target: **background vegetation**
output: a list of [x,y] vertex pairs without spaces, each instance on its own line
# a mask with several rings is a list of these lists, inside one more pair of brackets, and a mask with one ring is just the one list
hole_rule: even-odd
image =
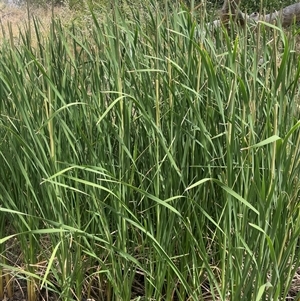
[[42,34],[42,26],[37,18],[27,24],[16,41],[4,26],[0,52],[0,203],[1,240],[0,299],[5,292],[9,297],[25,282],[28,301],[36,300],[39,291],[48,300],[80,300],[83,296],[99,300],[277,300],[289,297],[298,300],[294,277],[299,266],[299,151],[299,82],[300,66],[295,42],[296,28],[286,32],[272,25],[260,24],[255,32],[250,28],[238,30],[230,37],[221,27],[210,33],[205,25],[209,15],[202,9],[203,18],[197,18],[178,3],[171,8],[168,1],[159,4],[153,1],[137,7],[129,5],[131,18],[120,12],[117,1],[103,16],[102,8],[86,9],[85,22],[79,27],[74,23],[63,24],[61,20],[52,19],[49,35]]
[[[85,7],[87,2],[88,2],[90,6],[96,5],[102,7],[110,7],[114,1],[108,0],[88,0],[90,1],[82,0],[18,0],[6,0],[3,2],[10,3],[14,3],[18,5],[22,5],[27,4],[41,6],[54,4],[55,5],[63,5],[74,9],[82,10],[83,7]],[[246,1],[241,1],[241,8],[246,11],[251,13],[256,11],[260,11],[261,8],[264,8],[267,12],[281,9],[282,8],[298,1],[292,0],[265,0],[261,1],[253,0],[248,0]],[[203,9],[203,4],[207,9],[214,10],[219,9],[222,5],[224,1],[222,0],[213,0],[209,1],[197,0],[182,0],[170,2],[170,7],[176,7],[180,3],[188,7],[195,7],[199,9]],[[138,7],[142,8],[140,5],[142,1],[138,0],[119,0],[118,2],[120,7],[125,6]],[[162,4],[165,1],[161,1]]]

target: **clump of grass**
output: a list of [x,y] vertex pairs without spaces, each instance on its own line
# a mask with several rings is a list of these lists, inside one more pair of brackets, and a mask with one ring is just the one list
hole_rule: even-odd
[[[198,27],[191,12],[178,7],[170,11],[167,0],[164,6],[150,3],[146,24],[134,8],[135,22],[127,20],[115,6],[114,13],[101,21],[93,11],[90,16],[93,22],[87,33],[78,31],[75,26],[67,28],[53,19],[49,36],[45,37],[40,33],[40,23],[33,22],[37,43],[33,43],[27,30],[20,37],[21,43],[16,47],[6,44],[1,45],[0,78],[0,129],[1,133],[0,154],[1,178],[5,180],[0,183],[1,212],[3,220],[13,218],[14,232],[21,244],[24,258],[22,273],[28,280],[28,300],[36,300],[36,287],[46,287],[64,300],[89,296],[102,300],[127,300],[142,298],[146,300],[200,300],[208,296],[214,300],[251,300],[286,298],[299,261],[297,240],[299,236],[298,176],[299,172],[299,123],[296,116],[300,67],[294,48],[293,39],[272,25],[267,33],[262,27],[255,36],[250,30],[241,31],[235,38],[229,37],[220,27],[213,38],[208,34],[195,38]],[[14,273],[18,268],[2,262],[2,266]],[[264,59],[263,65],[257,64],[262,55]],[[2,244],[10,237],[3,234]],[[39,244],[47,236],[47,245]],[[282,51],[277,51],[279,44],[283,45]]]

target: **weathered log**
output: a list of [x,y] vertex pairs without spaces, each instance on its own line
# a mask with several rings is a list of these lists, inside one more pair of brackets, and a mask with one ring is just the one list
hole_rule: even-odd
[[274,23],[281,24],[282,27],[287,27],[291,25],[295,22],[300,22],[300,2],[290,5],[286,7],[279,11],[276,11],[266,15],[259,14],[257,13],[253,13],[249,15],[242,13],[239,9],[240,0],[225,0],[222,8],[220,13],[220,21],[215,21],[209,25],[215,27],[219,27],[222,23],[227,24],[230,19],[237,21],[240,25],[245,23],[246,19],[254,21],[263,21],[269,23]]
[[296,3],[286,7],[279,11],[276,11],[267,15],[253,14],[248,17],[256,21],[260,21],[258,20],[264,21],[268,23],[273,23],[278,22],[283,26],[281,27],[286,27],[291,25],[295,22],[299,22],[300,20],[300,3]]

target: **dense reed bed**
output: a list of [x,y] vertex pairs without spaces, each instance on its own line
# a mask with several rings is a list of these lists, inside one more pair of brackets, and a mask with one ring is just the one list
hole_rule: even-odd
[[259,24],[256,32],[247,26],[230,36],[221,28],[212,33],[187,10],[180,6],[170,9],[169,2],[159,5],[153,2],[146,5],[141,16],[139,8],[132,8],[130,20],[114,6],[103,20],[91,11],[85,30],[71,26],[66,28],[57,20],[53,20],[50,36],[41,35],[39,22],[35,19],[21,35],[17,44],[7,36],[0,49],[0,189],[1,255],[0,298],[4,288],[12,296],[16,281],[26,280],[28,301],[36,300],[39,290],[59,300],[75,300],[87,297],[102,300],[281,300],[288,296],[295,270],[300,266],[298,241],[300,228],[299,207],[299,81],[300,67],[292,30],[288,33],[270,25]]

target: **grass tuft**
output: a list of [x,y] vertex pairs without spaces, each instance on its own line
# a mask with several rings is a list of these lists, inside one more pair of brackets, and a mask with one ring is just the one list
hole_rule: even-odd
[[[39,289],[62,300],[80,299],[86,297],[102,300],[238,300],[284,299],[288,297],[299,262],[298,238],[300,229],[299,208],[299,96],[298,87],[300,68],[293,35],[274,26],[261,23],[256,33],[247,27],[230,37],[221,27],[210,34],[204,24],[198,24],[189,9],[179,6],[170,7],[168,1],[159,5],[153,1],[140,9],[131,8],[127,15],[115,5],[111,13],[100,19],[96,7],[89,13],[86,29],[52,19],[47,36],[43,31],[43,24],[36,18],[19,35],[16,44],[13,29],[2,28],[6,42],[1,43],[0,80],[0,177],[0,219],[1,225],[0,298],[5,285],[11,289],[12,280],[26,279],[28,300],[37,300]],[[17,239],[22,261],[14,265],[8,246],[12,239]],[[127,19],[129,13],[135,19]]]

